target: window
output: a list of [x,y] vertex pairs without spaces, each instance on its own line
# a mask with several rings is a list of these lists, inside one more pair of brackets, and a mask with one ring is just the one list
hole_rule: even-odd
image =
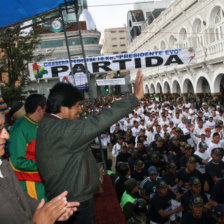
[[141,10],[133,10],[132,12],[131,10],[132,20],[132,21],[137,22],[145,21],[143,11]]
[[80,39],[78,38],[74,38],[72,39],[68,39],[68,43],[70,47],[71,46],[80,45],[81,43],[80,44]]
[[125,37],[120,37],[120,39],[125,39]]
[[201,47],[205,45],[205,35],[206,37],[205,33],[207,33],[203,30],[202,21],[200,19],[196,19],[193,24],[193,38],[192,36],[193,43],[193,47]]
[[124,44],[120,44],[120,46],[127,46]]
[[119,33],[124,33],[124,30],[119,30]]
[[65,46],[63,44],[63,40],[53,40],[51,41],[44,41],[40,43],[40,48],[52,48]]
[[174,49],[176,46],[176,41],[177,41],[175,37],[172,35],[171,35],[169,39],[169,46],[167,46],[171,49]]
[[112,38],[112,40],[116,40],[118,38]]
[[98,44],[98,38],[92,37],[84,37],[84,44]]
[[217,41],[224,40],[224,10],[219,6],[215,6],[212,11],[210,15],[209,24],[208,32],[209,42],[211,43]]
[[224,39],[224,12],[220,6],[216,13],[215,18],[215,26],[216,40],[218,41]]
[[183,28],[180,30],[179,37],[179,44],[180,48],[187,48],[188,47],[187,38],[187,32],[185,28]]
[[116,31],[111,31],[111,33],[116,33]]
[[163,40],[160,45],[160,49],[163,50],[165,50],[166,46],[165,42]]
[[112,45],[112,47],[117,47],[117,45]]

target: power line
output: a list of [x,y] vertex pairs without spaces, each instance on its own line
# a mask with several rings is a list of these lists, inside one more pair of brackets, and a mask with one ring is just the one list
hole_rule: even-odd
[[88,7],[105,7],[118,6],[131,5],[136,4],[140,4],[147,3],[149,2],[138,2],[134,3],[120,3],[108,4],[104,4],[100,5],[102,4],[96,5],[88,5]]

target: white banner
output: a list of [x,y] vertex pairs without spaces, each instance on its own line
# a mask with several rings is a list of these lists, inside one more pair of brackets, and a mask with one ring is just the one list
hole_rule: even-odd
[[99,86],[114,85],[125,85],[125,78],[118,78],[114,79],[102,79],[96,80],[97,85]]
[[[145,68],[161,66],[167,66],[188,64],[192,64],[196,63],[196,58],[194,49],[179,49],[158,51],[154,51],[135,53],[130,53],[107,56],[87,57],[87,63],[88,69],[91,74],[103,73],[111,71],[127,70],[131,70],[141,68]],[[43,79],[48,79],[56,77],[67,77],[67,79],[71,75],[71,71],[70,67],[69,60],[57,60],[53,61],[49,61],[32,63],[29,64],[30,80]],[[84,59],[72,59],[72,64],[73,74],[79,74],[80,76],[74,80],[79,80],[81,85],[85,85],[86,80],[86,76],[80,75],[85,73],[84,63]]]

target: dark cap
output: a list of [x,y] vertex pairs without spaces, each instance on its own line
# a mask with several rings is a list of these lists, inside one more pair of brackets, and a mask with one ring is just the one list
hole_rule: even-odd
[[138,155],[139,153],[137,149],[134,149],[134,151],[133,149],[131,153],[134,154]]
[[179,140],[179,137],[177,136],[173,136],[172,140]]
[[193,195],[190,200],[190,204],[194,207],[200,207],[204,205],[204,202],[202,197],[200,196],[202,195]]
[[162,189],[167,188],[167,183],[163,180],[158,180],[156,184],[156,188],[158,189]]
[[182,131],[180,128],[176,128],[175,131],[178,132],[182,132]]
[[194,163],[196,163],[196,158],[194,156],[190,156],[187,160],[187,162]]
[[191,145],[187,144],[185,144],[185,149],[192,149]]
[[185,147],[186,143],[187,142],[180,142],[180,146]]
[[148,171],[149,176],[150,175],[154,174],[158,174],[158,172],[155,166],[150,166],[147,171]]
[[126,136],[132,136],[132,132],[130,129],[128,131],[127,129]]
[[159,155],[155,152],[154,151],[151,155],[151,159],[154,160],[159,159]]
[[216,217],[224,217],[224,205],[222,204],[218,204],[215,208],[215,213]]
[[127,145],[124,143],[122,143],[121,148],[127,148]]
[[160,136],[159,135],[156,139],[156,141],[161,142],[163,142],[163,138]]
[[126,182],[125,180],[124,186],[127,192],[128,191],[129,192],[133,190],[135,187],[139,185],[139,182],[133,178],[128,179]]
[[199,178],[194,176],[192,177],[191,177],[189,181],[189,185],[197,187],[195,186],[201,186],[201,183]]
[[146,152],[149,153],[153,153],[154,152],[154,148],[152,147],[150,147],[146,149]]
[[170,134],[166,132],[164,135],[164,137],[170,137]]
[[213,154],[219,156],[223,156],[223,149],[221,148],[213,148],[211,154]]
[[137,199],[134,203],[134,210],[135,214],[142,216],[142,215],[146,215],[146,214],[148,211],[148,204],[146,200],[142,198]]
[[141,133],[138,137],[138,141],[140,138],[140,137],[144,137],[146,140],[146,135],[142,134]]
[[173,162],[169,162],[167,165],[167,168],[170,169],[175,169],[177,167],[175,163],[176,162],[171,161]]
[[138,167],[140,167],[144,166],[144,164],[142,160],[137,160],[134,165]]
[[119,137],[118,135],[116,139],[119,140],[123,139],[123,137],[119,135]]
[[205,143],[207,142],[203,142],[203,141],[199,143],[199,148],[207,149],[208,147],[209,146]]
[[157,138],[161,137],[160,134],[156,133],[158,134],[155,134],[154,138],[155,138],[156,141],[157,139]]

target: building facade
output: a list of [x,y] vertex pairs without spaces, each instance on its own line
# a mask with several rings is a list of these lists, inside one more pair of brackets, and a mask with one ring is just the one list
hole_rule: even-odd
[[129,43],[133,41],[137,36],[139,36],[146,26],[152,23],[154,19],[156,19],[160,14],[163,11],[171,4],[172,0],[162,0],[158,1],[150,0],[151,1],[143,2],[138,2],[134,4],[134,10],[132,10],[128,11],[127,18],[127,35],[128,41]]
[[[117,28],[109,28],[104,30],[104,35],[102,53],[104,55],[111,55],[123,53],[127,53],[127,44],[128,46],[127,37],[127,32],[126,27],[121,27]],[[120,86],[112,86],[108,89],[110,89],[110,93],[112,93],[116,95],[122,93],[127,93],[131,92],[130,80],[130,76],[128,71],[119,71],[115,72],[108,72],[106,76],[106,78],[125,78],[125,83],[127,84]]]
[[105,29],[104,32],[103,46],[102,51],[103,51],[103,55],[110,55],[122,53],[126,53],[127,51],[127,40],[126,27],[118,27],[120,28],[115,28]]
[[[189,65],[173,66],[149,68],[143,70],[144,76],[144,87],[145,93],[167,93],[188,94],[192,93],[197,94],[202,94],[206,93],[217,94],[223,91],[224,83],[224,0],[176,0],[165,10],[149,25],[147,25],[141,35],[136,38],[129,46],[128,52],[137,52],[163,49],[191,48],[195,48],[195,52],[197,60],[196,64]],[[131,81],[133,84],[136,76],[136,71],[131,71]]]
[[[39,26],[38,28],[41,32],[40,36],[41,40],[39,47],[35,50],[34,54],[39,55],[39,54],[46,55],[44,60],[48,61],[64,59],[69,59],[68,55],[64,33],[61,18],[59,17]],[[85,0],[80,0],[80,17],[79,15],[80,24],[86,57],[96,56],[101,55],[102,46],[100,42],[101,33],[97,29],[94,20],[92,16],[88,10],[87,1]],[[81,41],[79,35],[78,26],[76,21],[76,17],[74,12],[68,13],[64,10],[63,15],[65,23],[68,42],[71,58],[83,58],[81,45]],[[25,90],[28,94],[36,92],[48,96],[49,92],[53,85],[59,82],[59,78],[52,78],[52,79],[29,81],[26,86]],[[94,81],[96,76],[91,76],[91,88],[93,97],[97,97],[97,88]],[[54,14],[50,16],[55,16]]]

